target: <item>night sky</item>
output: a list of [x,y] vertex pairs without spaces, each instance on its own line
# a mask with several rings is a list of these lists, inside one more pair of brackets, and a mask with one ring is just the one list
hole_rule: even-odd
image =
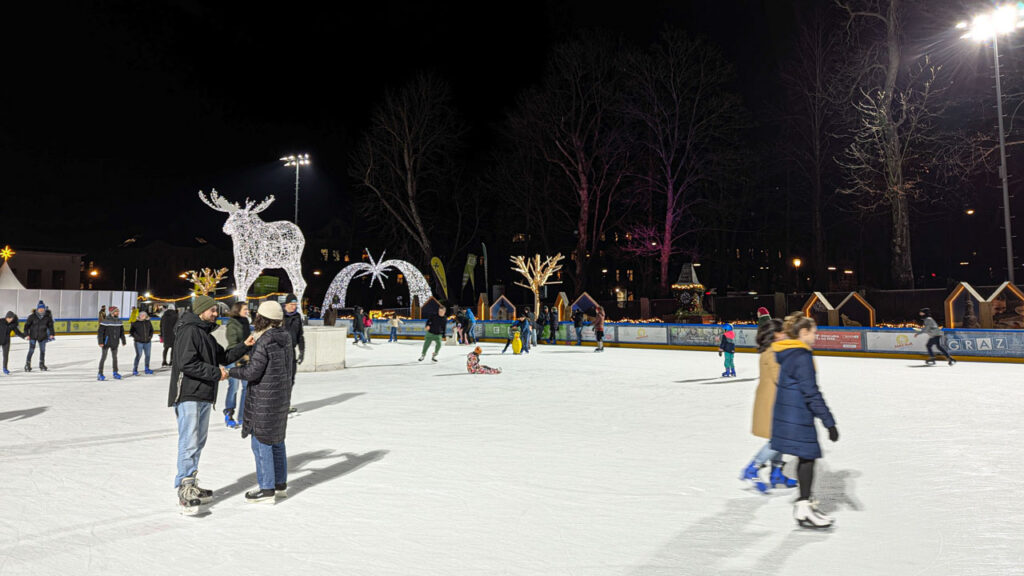
[[[350,150],[385,88],[400,86],[419,70],[433,70],[452,83],[457,105],[469,123],[471,144],[486,145],[494,138],[494,127],[522,89],[540,80],[549,47],[581,29],[602,28],[642,46],[654,42],[663,26],[679,26],[711,37],[736,64],[750,96],[771,76],[779,55],[773,37],[786,35],[794,12],[788,1],[766,0],[727,3],[689,2],[610,3],[576,2],[532,2],[475,7],[439,2],[310,3],[273,10],[242,4],[188,2],[72,2],[7,8],[2,50],[7,54],[0,133],[7,219],[4,242],[29,247],[90,250],[106,248],[135,233],[181,243],[195,234],[229,246],[219,229],[221,217],[197,202],[196,191],[214,186],[232,199],[276,194],[280,200],[266,213],[267,220],[291,217],[293,174],[276,160],[287,152],[302,151],[312,154],[313,168],[302,173],[300,212],[307,231],[350,207],[346,171]],[[37,217],[61,224],[41,238],[34,223]]]

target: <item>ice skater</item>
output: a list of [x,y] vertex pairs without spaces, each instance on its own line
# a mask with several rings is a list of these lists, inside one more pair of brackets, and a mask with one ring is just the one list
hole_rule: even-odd
[[138,312],[137,319],[131,323],[129,333],[134,342],[135,354],[133,368],[133,376],[138,376],[138,370],[140,358],[144,355],[144,373],[151,376],[154,372],[150,369],[151,343],[154,331],[148,313],[144,310]]
[[509,324],[507,331],[507,338],[506,343],[501,353],[504,354],[513,343],[516,334],[521,334],[522,327],[525,320],[525,318],[520,318]]
[[771,434],[771,447],[782,453],[799,457],[798,474],[799,497],[795,504],[793,515],[799,525],[810,528],[828,528],[834,520],[820,511],[816,502],[811,500],[815,461],[822,456],[814,421],[817,417],[827,429],[832,442],[838,441],[839,435],[835,421],[817,385],[812,346],[815,341],[817,331],[815,321],[798,312],[787,317],[783,325],[787,338],[773,343],[771,348],[776,354],[779,365],[779,373]]
[[735,350],[735,333],[732,324],[725,324],[723,334],[721,335],[718,352],[720,357],[724,356],[724,364],[725,372],[723,372],[722,377],[736,377],[734,360]]
[[4,375],[9,375],[8,364],[11,337],[12,333],[18,337],[24,339],[28,338],[19,328],[17,315],[12,311],[8,311],[4,319],[0,321],[0,349],[2,349],[2,370]]
[[432,362],[438,362],[437,357],[440,350],[445,335],[447,322],[446,313],[446,307],[440,306],[436,315],[432,316],[426,320],[426,326],[427,332],[425,335],[424,341],[419,361],[423,361],[431,344],[434,343],[435,347],[432,357]]
[[467,355],[467,371],[472,374],[501,374],[501,368],[493,368],[480,364],[480,356],[482,349],[477,345],[474,350]]
[[28,315],[24,327],[24,332],[28,337],[29,347],[26,359],[25,372],[31,372],[31,363],[36,344],[40,348],[39,367],[42,372],[48,370],[45,364],[46,344],[54,339],[54,325],[52,315],[50,311],[41,299],[35,310]]
[[400,328],[404,323],[396,314],[390,318],[388,322],[390,329],[389,339],[388,342],[393,343],[391,342],[398,343],[398,332]]
[[127,345],[122,321],[119,316],[119,309],[115,306],[111,306],[107,317],[100,323],[97,334],[98,342],[101,351],[101,358],[99,363],[97,381],[104,381],[105,377],[103,373],[105,362],[109,351],[112,359],[113,377],[117,381],[122,378],[118,371],[117,351],[120,345]]
[[[170,366],[173,362],[173,351],[175,343],[175,328],[178,321],[178,312],[172,303],[168,309],[163,312],[160,318],[160,340],[163,345],[161,366]],[[171,360],[168,362],[168,353],[171,353]]]
[[597,342],[597,346],[594,352],[604,352],[604,324],[606,316],[603,306],[597,305],[595,312],[594,331]]
[[[229,376],[224,408],[223,410],[225,427],[236,428],[242,425],[245,411],[245,402],[248,382]],[[228,315],[229,320],[225,328],[225,336],[228,350],[246,341],[251,334],[252,330],[249,317],[249,310],[248,303],[244,301],[239,301],[234,303]],[[224,367],[230,372],[233,367],[245,365],[245,357]],[[237,419],[235,415],[236,406],[238,408]]]
[[259,306],[252,328],[253,347],[248,363],[230,369],[228,376],[249,382],[245,400],[245,417],[242,423],[242,437],[252,436],[251,443],[256,465],[258,489],[245,493],[246,502],[270,502],[287,496],[287,462],[285,438],[295,366],[292,340],[287,330],[282,327],[284,316],[281,306],[272,301],[265,301]]
[[573,308],[572,315],[572,321],[576,336],[576,345],[581,347],[583,343],[582,334],[584,324],[584,313],[578,308]]
[[551,307],[548,314],[549,336],[549,341],[548,343],[553,345],[557,344],[557,333],[559,325],[559,315],[557,307]]
[[[741,474],[741,479],[750,482],[759,491],[763,493],[779,485],[788,488],[797,486],[797,481],[783,475],[782,471],[784,464],[781,453],[772,449],[770,440],[771,436],[772,414],[775,402],[776,388],[779,372],[779,366],[776,360],[776,353],[770,349],[773,342],[785,339],[785,334],[782,330],[782,322],[776,319],[769,318],[761,323],[756,336],[759,355],[759,382],[755,394],[752,430],[753,435],[767,440]],[[770,460],[773,467],[768,482],[761,481],[758,471]]]
[[922,333],[926,334],[928,338],[926,345],[928,351],[929,357],[926,361],[927,365],[935,365],[935,355],[932,347],[937,347],[940,352],[944,354],[950,366],[954,365],[956,361],[942,344],[943,330],[931,316],[929,308],[925,307],[919,311],[919,315],[922,320],[923,327],[919,328],[915,328],[915,338]]

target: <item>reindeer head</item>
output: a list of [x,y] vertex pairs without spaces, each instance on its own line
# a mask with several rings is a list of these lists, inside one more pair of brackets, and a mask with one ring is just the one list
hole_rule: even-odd
[[275,199],[273,195],[269,196],[258,204],[248,199],[242,208],[237,202],[233,203],[220,196],[213,188],[208,199],[201,190],[198,195],[204,203],[215,210],[228,213],[229,216],[223,227],[223,232],[231,237],[241,229],[250,228],[255,221],[260,220],[258,214],[267,208]]

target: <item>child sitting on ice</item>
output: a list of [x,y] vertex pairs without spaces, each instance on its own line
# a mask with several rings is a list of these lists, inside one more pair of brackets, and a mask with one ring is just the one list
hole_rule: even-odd
[[501,368],[492,368],[480,364],[480,359],[479,357],[482,351],[478,345],[474,350],[467,355],[467,369],[470,374],[501,374]]

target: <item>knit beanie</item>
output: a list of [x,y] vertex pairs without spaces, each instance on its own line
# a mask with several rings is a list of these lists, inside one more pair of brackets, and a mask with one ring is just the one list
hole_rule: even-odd
[[199,315],[207,310],[216,306],[215,300],[211,297],[207,295],[200,295],[195,298],[192,306],[194,314]]
[[771,319],[769,311],[764,307],[759,307],[757,311],[757,316],[758,326],[760,327],[768,323]]
[[280,304],[272,300],[264,300],[257,309],[257,314],[262,317],[272,320],[283,320],[283,310]]
[[109,309],[109,313],[112,315],[118,315],[119,313],[119,308],[115,306],[111,306]]
[[36,308],[38,309],[42,308],[45,309],[46,307],[46,306],[43,300],[40,300],[38,303]]
[[299,301],[298,300],[297,296],[293,293],[289,293],[286,298],[285,300],[285,304],[292,303],[296,303]]

